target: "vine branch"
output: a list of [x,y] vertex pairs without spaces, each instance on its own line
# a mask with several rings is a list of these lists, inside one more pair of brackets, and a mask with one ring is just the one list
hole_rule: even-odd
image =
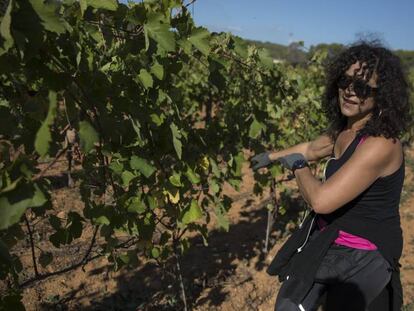
[[99,229],[99,225],[96,225],[94,231],[91,242],[88,249],[85,254],[80,263],[83,263],[82,267],[82,271],[85,272],[85,266],[88,261],[88,258],[96,241],[96,239],[97,233]]
[[31,252],[33,264],[35,275],[35,277],[39,277],[39,274],[37,266],[35,252],[35,248],[34,244],[33,235],[28,218],[27,218],[26,214],[24,214],[24,218],[29,235],[29,239],[31,248]]

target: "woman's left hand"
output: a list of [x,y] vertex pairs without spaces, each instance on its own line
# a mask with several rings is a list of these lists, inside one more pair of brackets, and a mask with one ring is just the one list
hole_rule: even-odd
[[293,166],[294,163],[299,160],[303,160],[306,161],[305,157],[300,153],[293,153],[282,157],[277,158],[276,161],[280,162],[282,165],[284,167],[290,170],[292,170]]

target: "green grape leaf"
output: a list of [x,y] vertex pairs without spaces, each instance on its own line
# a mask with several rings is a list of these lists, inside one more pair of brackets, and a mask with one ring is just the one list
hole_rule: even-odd
[[3,185],[2,186],[2,181],[0,178],[0,195],[1,194],[14,190],[18,186],[19,182],[23,180],[24,177],[22,175],[15,180],[11,182],[3,188],[1,188]]
[[142,84],[146,89],[154,87],[153,86],[153,79],[150,73],[148,73],[148,71],[144,69],[141,69],[139,74],[138,77]]
[[156,200],[153,196],[147,195],[146,197],[148,204],[149,208],[152,210],[154,210],[158,205]]
[[257,138],[264,129],[266,128],[264,124],[258,121],[257,120],[255,117],[254,119],[250,126],[249,131],[249,137],[252,138]]
[[172,133],[173,139],[173,144],[178,157],[181,161],[182,151],[182,144],[180,138],[181,140],[182,135],[179,130],[177,126],[173,123],[171,123],[170,128]]
[[181,175],[178,173],[174,173],[173,175],[169,177],[169,180],[171,184],[177,187],[181,187],[184,185],[181,182]]
[[[150,37],[157,42],[160,48],[166,51],[174,51],[176,42],[175,43],[175,38],[174,33],[170,31],[170,25],[165,24],[161,23],[159,19],[155,15],[150,15],[148,18],[148,22],[144,26],[145,34]],[[148,48],[148,40],[146,37],[146,45]]]
[[152,122],[154,122],[157,126],[161,126],[164,122],[165,117],[162,113],[159,115],[153,113],[153,114],[150,115]]
[[92,7],[96,9],[103,9],[112,11],[116,11],[118,7],[118,2],[115,0],[86,0],[87,5]]
[[146,206],[144,202],[142,200],[140,196],[136,196],[138,197],[133,197],[129,200],[128,211],[128,212],[132,212],[134,213],[141,214],[145,212],[146,210]]
[[188,166],[186,173],[185,173],[187,177],[192,184],[196,184],[200,183],[200,175],[196,173],[189,167]]
[[237,179],[230,178],[226,181],[237,191],[241,191],[240,190],[241,181]]
[[149,163],[146,159],[141,158],[137,156],[132,156],[130,161],[130,165],[132,169],[135,169],[139,171],[147,178],[149,178],[156,170],[156,168]]
[[86,11],[88,5],[87,0],[79,0],[80,7],[81,13],[82,17],[83,16],[85,11]]
[[229,230],[229,221],[223,211],[223,207],[222,206],[218,206],[215,208],[215,212],[217,219],[217,224],[219,228],[224,229],[227,233]]
[[79,124],[79,131],[80,145],[82,150],[86,153],[90,151],[94,148],[94,144],[98,142],[99,140],[99,136],[95,129],[94,128],[89,122],[85,121],[80,121]]
[[180,48],[187,54],[190,54],[191,56],[193,46],[190,41],[186,38],[184,38],[177,41],[177,44],[178,42]]
[[10,0],[7,7],[6,11],[3,17],[2,18],[0,25],[0,34],[3,39],[4,39],[3,46],[0,50],[0,55],[1,55],[8,51],[13,45],[14,41],[10,31],[11,19],[11,13],[13,5],[14,0]]
[[260,49],[258,52],[259,58],[262,64],[266,67],[270,69],[273,67],[273,60],[269,53],[267,49]]
[[[26,210],[28,208],[39,207],[46,203],[47,200],[44,194],[36,184],[32,188],[29,184],[24,187],[20,187],[12,192],[8,192],[7,195],[0,196],[0,230],[5,229],[14,224],[18,222]],[[15,199],[19,198],[19,200]]]
[[214,194],[218,193],[220,190],[220,188],[217,182],[215,181],[217,180],[212,179],[210,182],[210,189],[212,192]]
[[[88,36],[90,36],[94,41],[95,39],[96,43],[100,45],[104,41],[104,37],[103,34],[98,26],[93,24],[85,24],[84,26],[87,31]],[[94,63],[94,54],[90,53],[91,54],[87,54],[87,59],[90,71],[93,67],[94,66],[93,61]]]
[[245,160],[243,155],[244,154],[240,153],[238,155],[234,157],[234,161],[235,160],[233,165],[234,173],[237,176],[241,176],[242,166]]
[[215,176],[215,177],[220,178],[221,174],[220,170],[219,169],[216,162],[211,158],[209,160],[211,165],[212,171]]
[[39,17],[42,21],[42,24],[46,30],[60,34],[65,32],[69,26],[63,18],[59,14],[59,6],[56,1],[33,0],[29,0],[34,10]]
[[157,62],[151,67],[151,73],[159,80],[163,80],[164,76],[164,67]]
[[122,262],[122,264],[128,264],[129,262],[129,255],[125,253],[123,254],[119,254],[118,257]]
[[182,214],[181,222],[184,224],[188,224],[196,221],[202,217],[203,215],[201,208],[199,206],[197,201],[196,200],[192,200],[190,206],[185,209]]
[[195,47],[205,55],[208,56],[210,52],[210,48],[209,43],[210,34],[208,30],[204,28],[200,27],[193,30],[189,38],[188,39]]
[[100,216],[94,219],[94,223],[97,224],[108,225],[108,226],[110,225],[110,221],[106,216],[102,215],[103,216]]
[[130,182],[136,177],[137,177],[136,175],[129,171],[123,171],[121,175],[122,182],[124,187],[125,187],[129,186]]
[[234,40],[234,51],[243,58],[247,58],[248,56],[248,45],[246,41],[240,38],[234,37],[231,38]]
[[118,161],[113,159],[111,163],[110,162],[109,167],[114,173],[118,174],[122,174],[122,173],[124,170],[124,166],[122,162],[118,162]]
[[280,165],[281,164],[276,163],[275,164],[271,166],[269,170],[271,173],[272,177],[277,178],[275,177],[279,177],[282,173],[282,169]]
[[57,97],[55,91],[49,91],[49,107],[47,117],[46,117],[36,135],[35,142],[35,149],[40,156],[44,156],[48,153],[50,144],[51,140],[52,142],[52,137],[50,131],[50,127],[53,123],[56,113],[57,101]]

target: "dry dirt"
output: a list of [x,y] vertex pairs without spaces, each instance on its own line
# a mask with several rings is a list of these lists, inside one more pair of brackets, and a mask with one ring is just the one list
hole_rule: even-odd
[[[302,210],[301,199],[296,195],[292,196],[290,207],[285,215],[279,217],[274,225],[271,237],[271,246],[268,256],[264,255],[263,250],[267,216],[266,203],[269,197],[268,192],[259,197],[253,195],[253,177],[251,171],[246,165],[243,170],[243,182],[240,191],[236,192],[229,186],[223,190],[235,200],[229,213],[231,223],[229,233],[213,229],[209,236],[209,246],[204,246],[201,237],[191,238],[192,247],[182,260],[182,265],[189,309],[202,311],[207,310],[239,311],[246,310],[272,310],[279,286],[277,279],[266,274],[265,270],[272,257],[293,230]],[[179,294],[176,277],[169,271],[173,271],[173,263],[168,263],[166,273],[153,262],[143,260],[136,269],[112,271],[106,258],[100,257],[83,266],[69,272],[30,285],[24,292],[23,300],[27,310],[182,310],[183,306]],[[410,160],[406,164],[406,176],[402,203],[400,209],[404,240],[404,249],[401,261],[404,301],[409,311],[414,304],[414,183],[413,177],[414,161]],[[60,172],[55,169],[51,174],[55,176],[53,196],[53,206],[63,219],[68,211],[82,211],[82,205],[78,188],[68,188],[59,176]],[[41,272],[51,271],[79,261],[88,245],[93,230],[90,226],[84,232],[81,238],[75,241],[71,246],[60,249],[51,249],[57,261]],[[23,278],[33,276],[30,251],[27,242],[15,251],[22,258],[25,268]],[[37,223],[39,245],[46,248],[49,231]],[[414,159],[414,152],[407,149],[407,158]],[[288,186],[297,189],[295,182],[291,181]]]

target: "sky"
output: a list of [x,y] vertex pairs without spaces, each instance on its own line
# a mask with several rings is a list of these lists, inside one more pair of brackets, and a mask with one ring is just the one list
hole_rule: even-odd
[[[358,34],[370,34],[381,40],[388,48],[397,49],[414,50],[414,0],[348,0],[344,1],[332,0],[205,0],[197,0],[189,7],[197,25],[206,27],[211,31],[221,31],[230,32],[243,38],[271,42],[286,45],[298,41],[304,41],[305,48],[321,43],[335,43],[350,44],[358,38]],[[191,0],[186,0],[187,4]]]

